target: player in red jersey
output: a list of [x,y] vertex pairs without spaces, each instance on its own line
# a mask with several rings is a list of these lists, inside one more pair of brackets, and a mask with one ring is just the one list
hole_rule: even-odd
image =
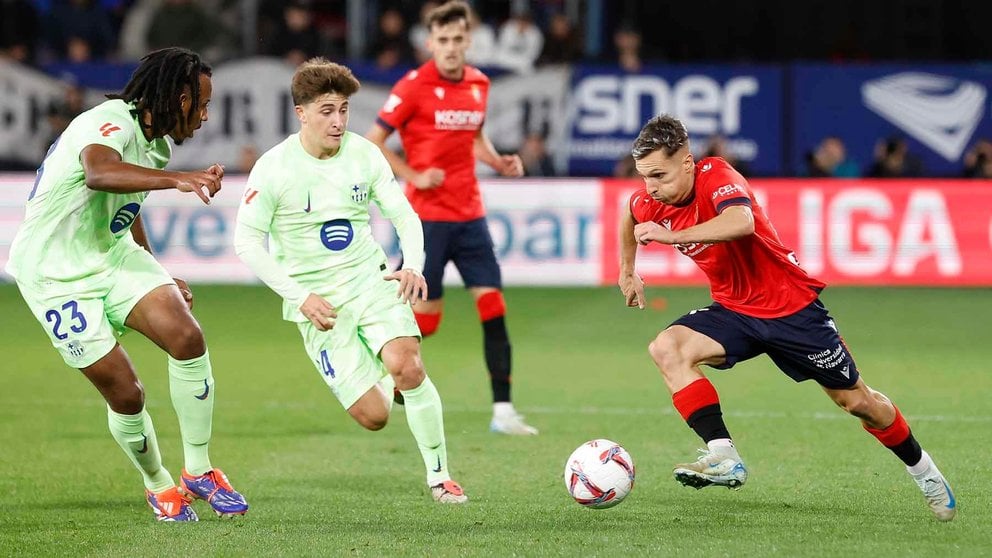
[[831,317],[817,296],[825,284],[805,274],[792,251],[785,247],[753,195],[746,180],[722,158],[704,158],[696,164],[690,152],[687,132],[681,121],[669,116],[658,116],[644,125],[631,150],[638,174],[644,179],[645,189],[632,194],[621,228],[621,270],[619,285],[628,306],[644,308],[643,283],[635,272],[636,246],[655,242],[671,245],[695,261],[708,278],[714,304],[682,316],[650,342],[649,351],[672,395],[675,408],[708,447],[696,462],[676,465],[674,476],[681,484],[698,488],[715,485],[739,488],[747,480],[747,472],[724,422],[717,392],[701,370],[703,364],[722,370],[765,352],[781,370],[797,382],[813,378],[836,404],[862,421],[863,427],[902,460],[923,493],[931,510],[939,520],[950,521],[956,513],[956,501],[951,488],[928,454],[923,451],[900,412],[885,395],[866,386]]
[[[524,422],[510,401],[511,348],[504,319],[506,308],[502,292],[501,274],[488,228],[475,170],[476,159],[488,164],[503,176],[522,176],[522,162],[517,155],[499,155],[483,130],[490,81],[481,71],[465,64],[465,53],[469,46],[469,7],[463,2],[454,0],[428,12],[425,22],[429,30],[428,46],[433,58],[397,82],[367,137],[381,148],[395,173],[406,182],[406,194],[423,223],[426,255],[424,273],[428,286],[427,301],[417,301],[413,309],[423,336],[427,337],[438,329],[443,309],[443,277],[445,266],[452,260],[475,300],[484,335],[484,353],[491,380],[494,404],[490,429],[498,433],[528,435],[537,434],[537,430]],[[392,131],[398,131],[406,154],[406,160],[384,144]]]

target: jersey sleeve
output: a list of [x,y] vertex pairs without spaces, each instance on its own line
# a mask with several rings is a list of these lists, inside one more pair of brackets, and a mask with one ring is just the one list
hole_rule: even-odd
[[270,230],[273,219],[278,203],[278,184],[270,178],[271,174],[267,170],[267,166],[263,161],[259,161],[250,172],[240,204],[237,216],[237,222],[245,224],[259,230],[266,232]]
[[728,207],[739,205],[751,207],[753,196],[746,180],[727,163],[720,161],[719,167],[713,168],[703,182],[704,185],[700,194],[705,195],[710,201],[718,214]]
[[377,123],[391,131],[401,127],[412,117],[416,109],[416,103],[414,98],[416,91],[415,73],[411,72],[395,84],[390,94],[377,116]]
[[403,259],[403,267],[422,272],[424,264],[424,246],[423,225],[392,174],[391,168],[379,149],[375,148],[371,153],[369,163],[372,170],[372,183],[370,189],[372,200],[380,209],[383,216],[391,221],[397,232]]
[[77,132],[77,140],[80,151],[90,145],[101,145],[111,148],[124,157],[126,147],[140,131],[136,129],[135,121],[127,114],[118,114],[108,111],[95,111]]

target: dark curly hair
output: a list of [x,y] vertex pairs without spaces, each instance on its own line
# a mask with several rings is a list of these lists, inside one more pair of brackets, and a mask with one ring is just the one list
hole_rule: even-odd
[[147,109],[151,115],[151,123],[148,127],[151,137],[161,137],[173,130],[181,118],[185,118],[181,111],[180,98],[185,88],[189,88],[191,99],[191,111],[198,110],[200,99],[199,75],[212,75],[211,67],[194,52],[187,49],[176,47],[170,47],[151,52],[142,59],[140,64],[121,93],[106,95],[110,99],[121,99],[136,106],[131,112],[137,116]]

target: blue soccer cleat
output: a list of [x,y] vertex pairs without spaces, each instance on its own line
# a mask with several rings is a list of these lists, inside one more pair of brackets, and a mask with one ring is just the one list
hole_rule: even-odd
[[149,505],[155,513],[157,521],[178,522],[195,522],[199,519],[191,505],[191,499],[184,495],[176,486],[156,493],[146,490],[146,497]]
[[181,479],[182,489],[192,497],[204,500],[209,503],[218,516],[227,517],[246,514],[249,507],[244,497],[231,486],[226,476],[220,469],[216,468],[202,475],[196,476],[190,475],[184,468]]
[[683,485],[699,489],[709,486],[723,486],[736,490],[741,488],[747,479],[748,473],[742,461],[738,458],[715,454],[706,450],[699,450],[701,455],[695,462],[676,465],[674,472],[675,479]]

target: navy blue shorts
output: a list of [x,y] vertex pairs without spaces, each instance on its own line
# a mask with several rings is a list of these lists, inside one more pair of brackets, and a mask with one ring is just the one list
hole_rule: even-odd
[[726,354],[726,362],[712,367],[720,369],[729,369],[737,363],[767,353],[778,368],[797,382],[812,379],[825,388],[844,389],[853,386],[859,378],[858,370],[832,319],[818,298],[800,311],[786,317],[765,319],[748,316],[730,310],[717,303],[705,308],[693,311],[676,320],[672,325],[682,325],[712,338],[723,346]]
[[425,261],[424,274],[428,287],[428,300],[440,299],[443,295],[443,276],[446,265],[450,260],[454,263],[466,287],[487,287],[502,288],[501,273],[496,257],[492,238],[485,217],[471,221],[458,222],[423,221],[425,243]]

